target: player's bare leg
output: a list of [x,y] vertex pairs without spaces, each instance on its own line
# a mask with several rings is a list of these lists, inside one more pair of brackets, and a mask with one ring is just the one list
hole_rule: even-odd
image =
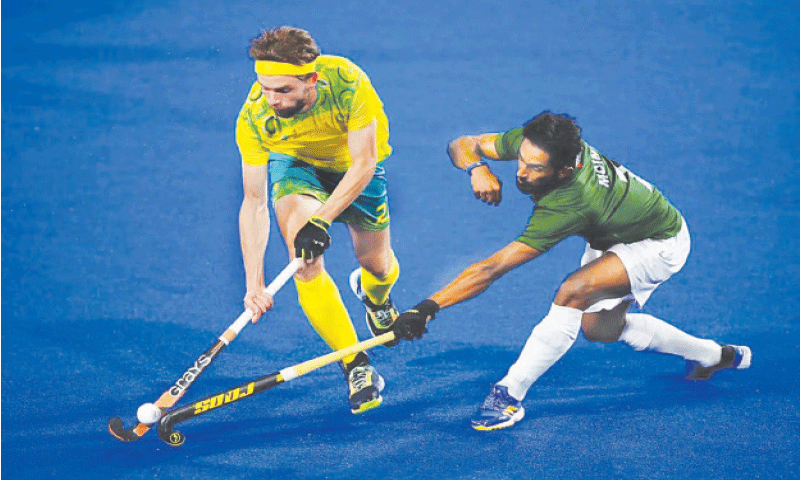
[[[324,267],[323,256],[306,261],[304,267],[294,276],[299,302],[310,323],[324,341],[334,350],[340,350],[359,342],[356,332],[342,299],[338,288]],[[342,363],[348,379],[351,410],[356,414],[378,406],[382,401],[380,394],[384,384],[383,379],[369,363],[369,359],[364,352],[344,359]],[[294,257],[294,238],[298,231],[321,205],[319,201],[312,197],[300,194],[291,194],[280,198],[275,205],[276,216],[289,253],[290,259]]]
[[632,303],[631,301],[625,301],[616,307],[610,310],[603,310],[596,312],[588,313],[584,313],[582,319],[582,330],[585,336],[589,341],[610,343],[618,341],[626,324],[625,320],[627,311]]
[[751,352],[745,347],[728,346],[722,347],[713,341],[696,338],[650,315],[626,313],[631,302],[626,301],[611,310],[589,313],[582,312],[601,300],[623,298],[631,293],[630,281],[622,261],[613,253],[607,253],[586,264],[567,278],[557,293],[549,313],[533,330],[521,354],[508,373],[493,389],[472,424],[477,430],[488,430],[512,426],[524,417],[524,409],[521,404],[532,384],[559,359],[573,344],[581,327],[589,340],[609,342],[620,340],[639,350],[651,350],[680,356],[701,367],[693,370],[698,377],[725,368],[748,368]]
[[631,293],[631,285],[624,264],[614,253],[607,252],[600,257],[588,263],[570,275],[559,288],[554,300],[554,304],[577,309],[583,311],[601,300],[613,298],[621,298]]
[[391,247],[390,227],[380,231],[372,231],[363,229],[357,226],[350,225],[349,227],[355,255],[360,265],[370,273],[379,278],[385,277],[389,274],[392,267],[394,254]]
[[[547,315],[533,330],[517,361],[511,367],[507,375],[497,385],[507,387],[509,395],[518,400],[523,400],[530,386],[546,371],[561,358],[573,344],[581,328],[584,310],[598,301],[605,299],[623,297],[630,292],[630,284],[623,263],[613,254],[607,254],[585,265],[569,276],[561,286]],[[602,316],[594,315],[591,319],[602,320]],[[611,325],[620,323],[618,319]]]
[[[288,249],[289,259],[294,258],[294,240],[298,231],[307,223],[309,219],[322,205],[318,200],[310,196],[298,194],[292,194],[281,197],[275,204],[275,211],[281,233]],[[323,256],[310,260],[306,260],[300,270],[296,273],[295,278],[303,281],[307,281],[319,275],[324,268]]]

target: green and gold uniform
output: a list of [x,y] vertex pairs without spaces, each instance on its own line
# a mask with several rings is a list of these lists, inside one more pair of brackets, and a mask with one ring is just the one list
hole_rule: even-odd
[[[268,165],[272,204],[283,196],[293,194],[310,195],[324,204],[352,164],[348,142],[348,132],[365,128],[372,122],[376,122],[377,165],[372,179],[362,192],[335,220],[358,226],[365,230],[380,231],[389,226],[386,180],[382,163],[390,154],[388,123],[381,101],[366,74],[349,59],[322,54],[316,59],[315,70],[318,75],[316,86],[317,100],[308,110],[288,118],[280,118],[270,106],[257,81],[253,84],[237,120],[236,139],[243,163],[254,166]],[[313,327],[334,351],[357,343],[358,338],[338,289],[325,269],[311,280],[295,279],[299,302]],[[361,284],[365,294],[373,303],[382,304],[388,299],[389,291],[399,275],[399,265],[392,255],[392,267],[386,278],[378,278],[362,269]],[[343,359],[345,364],[352,362],[355,354]]]
[[345,173],[351,164],[347,141],[348,131],[364,128],[373,120],[377,120],[378,163],[386,159],[392,151],[388,143],[388,121],[381,101],[366,74],[350,60],[338,56],[322,55],[317,58],[316,68],[319,78],[317,85],[318,101],[308,110],[289,118],[279,118],[269,105],[258,82],[254,83],[237,120],[236,138],[243,161],[250,165],[267,165],[270,152],[281,153],[327,171]]
[[[576,161],[576,168],[571,179],[546,194],[537,200],[525,231],[517,240],[544,253],[563,239],[572,235],[578,235],[586,239],[590,247],[596,250],[606,250],[616,244],[630,244],[646,239],[664,239],[673,237],[681,230],[682,216],[657,189],[617,163],[605,157],[585,142]],[[522,128],[515,128],[498,136],[494,144],[500,158],[516,158],[523,139]]]
[[317,100],[310,109],[289,118],[279,118],[268,103],[259,83],[254,83],[237,120],[236,137],[243,163],[255,166],[268,164],[273,203],[285,195],[299,193],[312,196],[324,203],[352,164],[348,146],[348,132],[366,127],[371,121],[376,120],[377,159],[378,164],[372,181],[361,194],[336,220],[356,225],[369,230],[382,230],[388,226],[388,209],[385,173],[381,164],[390,154],[388,122],[382,103],[366,74],[355,64],[346,58],[322,54],[316,59],[317,85]]

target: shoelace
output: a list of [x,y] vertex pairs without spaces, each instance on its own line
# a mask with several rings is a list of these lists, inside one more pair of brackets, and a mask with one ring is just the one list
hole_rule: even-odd
[[388,300],[383,304],[379,305],[375,305],[366,298],[364,302],[369,311],[374,323],[383,328],[389,327],[394,320],[393,311],[395,311],[393,304]]
[[501,410],[510,404],[504,397],[502,393],[499,389],[495,389],[485,400],[481,408],[493,410]]
[[372,374],[367,367],[355,367],[350,373],[350,383],[355,389],[355,391],[359,391],[364,388],[368,386],[368,377]]
[[386,326],[391,323],[393,319],[391,306],[385,305],[386,306],[381,306],[377,309],[372,311],[374,315],[376,321],[382,326]]

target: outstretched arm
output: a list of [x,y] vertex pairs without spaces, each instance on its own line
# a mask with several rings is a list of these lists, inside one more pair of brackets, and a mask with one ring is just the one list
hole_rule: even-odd
[[540,255],[540,251],[532,248],[520,242],[514,241],[491,256],[467,268],[446,287],[433,295],[430,299],[437,303],[441,309],[464,301],[474,297],[486,290],[492,283],[510,271]]
[[502,199],[502,183],[493,173],[487,164],[481,160],[485,158],[493,160],[509,160],[513,158],[500,158],[494,143],[499,134],[495,133],[488,133],[479,135],[463,136],[450,142],[448,146],[448,152],[454,166],[463,170],[468,171],[471,177],[471,184],[475,197],[491,205],[498,205]]
[[467,268],[447,286],[402,315],[397,320],[393,329],[398,337],[410,340],[421,337],[426,331],[426,324],[439,310],[475,297],[484,291],[495,281],[511,270],[538,257],[542,252],[532,248],[520,242],[515,241],[489,257]]

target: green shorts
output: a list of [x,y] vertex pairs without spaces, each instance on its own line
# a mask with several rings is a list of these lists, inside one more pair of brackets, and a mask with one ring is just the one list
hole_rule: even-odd
[[[307,195],[315,198],[324,204],[345,174],[322,170],[295,158],[271,151],[269,159],[269,173],[273,206],[283,196],[291,194]],[[373,178],[358,198],[334,220],[372,231],[381,231],[389,227],[389,218],[387,185],[384,168],[379,163],[376,167]]]

